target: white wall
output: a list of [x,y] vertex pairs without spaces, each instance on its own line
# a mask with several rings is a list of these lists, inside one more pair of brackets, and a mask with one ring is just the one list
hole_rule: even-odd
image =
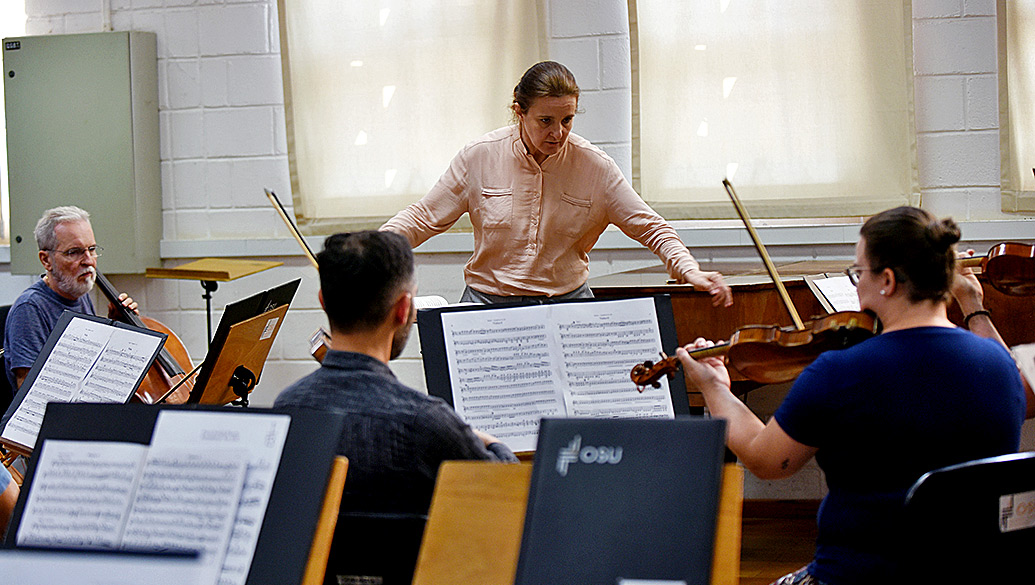
[[[294,278],[303,279],[252,400],[255,405],[268,405],[284,386],[317,367],[306,351],[309,333],[326,322],[316,300],[317,278],[263,195],[262,187],[270,187],[290,201],[276,5],[275,0],[110,0],[112,29],[153,31],[158,35],[163,213],[163,257],[169,266],[206,256],[255,256],[283,261],[285,266],[221,285],[212,302],[216,322],[225,303]],[[996,67],[995,0],[913,0],[913,11],[919,175],[925,206],[936,213],[969,220],[1017,219],[1000,213]],[[627,5],[623,0],[546,0],[551,57],[571,67],[583,91],[576,131],[607,150],[629,176],[631,166],[629,44]],[[147,314],[161,320],[180,335],[197,362],[205,353],[205,309],[198,282],[149,280],[138,276],[113,277],[116,286],[136,297]],[[439,237],[418,249],[420,292],[457,300],[463,287],[462,266],[469,255],[469,236]],[[102,31],[105,20],[103,0],[26,0],[29,35]],[[813,246],[802,232],[774,230],[775,256],[850,259],[853,231]],[[606,233],[591,264],[591,277],[657,263],[649,252]],[[745,256],[751,262],[739,228],[680,231],[700,260]],[[823,484],[818,471],[812,468],[791,481],[771,485],[749,481],[748,497],[814,497]],[[417,343],[411,342],[403,359],[392,364],[402,380],[418,388],[425,387]],[[0,274],[0,303],[10,303],[31,279],[9,275],[5,265]],[[773,409],[785,387],[753,393],[750,404],[763,415]],[[1034,233],[1030,223],[1019,228]]]
[[997,31],[995,0],[913,0],[914,32],[914,61],[917,143],[919,162],[919,176],[925,207],[937,214],[963,219],[995,219],[1007,216],[1000,211],[1000,172],[998,120]]

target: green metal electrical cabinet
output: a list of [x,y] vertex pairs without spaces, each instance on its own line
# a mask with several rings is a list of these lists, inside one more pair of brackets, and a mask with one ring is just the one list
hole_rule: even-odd
[[148,32],[113,32],[85,34],[32,36],[4,39],[3,60],[10,198],[11,273],[19,274],[41,273],[33,230],[43,210],[60,205],[76,205],[88,211],[98,244],[105,250],[99,267],[105,272],[126,274],[143,273],[148,266],[159,266],[159,243],[162,228],[159,147],[156,35]]

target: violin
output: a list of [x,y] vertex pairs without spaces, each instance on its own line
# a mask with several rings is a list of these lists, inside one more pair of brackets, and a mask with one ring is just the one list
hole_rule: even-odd
[[[747,326],[736,331],[728,342],[689,351],[690,355],[696,359],[725,356],[726,362],[750,380],[764,384],[782,383],[795,379],[822,352],[851,346],[875,335],[878,330],[878,321],[870,313],[845,311],[835,313],[806,322],[802,329],[774,326]],[[634,366],[630,376],[641,393],[647,386],[658,387],[661,376],[671,376],[681,368],[678,358],[663,355],[657,364],[649,360]]]
[[[846,347],[862,341],[877,333],[879,325],[877,319],[868,313],[850,311],[835,313],[806,323],[801,320],[777,271],[729,180],[725,178],[722,183],[745,226],[793,323],[793,327],[756,325],[738,329],[727,343],[692,351],[690,355],[698,357],[715,357],[725,354],[727,362],[748,379],[765,384],[791,381],[824,351]],[[630,376],[641,392],[648,385],[655,386],[662,375],[671,375],[680,368],[678,358],[663,356],[660,363],[646,361],[633,367]]]
[[982,275],[992,287],[1004,294],[1012,296],[1028,296],[1035,295],[1035,246],[1013,242],[1005,242],[993,246],[985,256],[968,257],[959,259],[961,265],[969,267],[980,267]]
[[134,399],[147,404],[166,402],[170,404],[181,404],[186,403],[193,385],[193,374],[197,371],[192,368],[190,358],[184,345],[172,330],[157,320],[138,315],[125,307],[119,299],[119,293],[99,271],[96,274],[96,283],[104,295],[116,309],[118,320],[142,328],[148,329],[166,334],[167,338],[154,363],[135,392]]

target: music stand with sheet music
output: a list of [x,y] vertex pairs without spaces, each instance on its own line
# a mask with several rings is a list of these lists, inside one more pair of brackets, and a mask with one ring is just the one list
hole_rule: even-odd
[[[417,311],[417,323],[428,393],[447,401],[468,424],[495,436],[519,454],[533,451],[540,416],[667,417],[691,413],[684,378],[681,374],[662,381],[661,387],[639,391],[630,374],[633,366],[647,359],[658,359],[660,352],[679,346],[670,296],[661,295],[626,299],[575,299],[540,305],[505,304],[495,305],[455,305]],[[472,338],[492,339],[492,349],[466,342]],[[464,369],[480,379],[469,384],[460,377]],[[455,333],[460,330],[469,337],[461,339]],[[487,400],[486,387],[496,395]],[[601,336],[590,334],[600,325]],[[555,331],[566,326],[568,335]],[[528,338],[522,330],[532,328]],[[457,317],[466,321],[459,327]],[[565,335],[570,345],[565,349]]]
[[290,282],[227,305],[187,402],[191,404],[233,405],[248,406],[248,394],[257,383],[265,362],[290,303],[302,279],[296,279]]
[[[269,487],[269,499],[263,518],[253,527],[258,533],[244,585],[278,585],[286,583],[309,585],[322,582],[322,578],[309,578],[311,557],[321,553],[314,541],[329,527],[332,533],[338,510],[326,514],[328,489],[334,489],[340,497],[344,479],[335,455],[344,422],[342,415],[306,409],[227,409],[213,406],[114,404],[77,403],[73,404],[54,403],[49,406],[40,434],[41,445],[49,440],[106,443],[135,443],[146,446],[152,443],[155,427],[163,413],[229,415],[235,417],[261,417],[271,415],[289,415],[291,420],[279,459],[270,461],[276,477]],[[17,549],[18,534],[37,475],[40,457],[32,457],[3,547]],[[329,539],[321,545],[325,556]]]

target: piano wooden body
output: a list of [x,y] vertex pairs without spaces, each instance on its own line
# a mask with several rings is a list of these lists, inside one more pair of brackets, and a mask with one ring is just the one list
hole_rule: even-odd
[[[624,298],[662,294],[671,295],[678,341],[684,345],[699,337],[715,341],[727,340],[738,329],[751,325],[771,325],[792,326],[792,319],[781,301],[774,285],[764,271],[738,275],[727,275],[726,279],[733,292],[734,305],[728,308],[712,307],[710,294],[694,290],[691,285],[667,284],[668,277],[662,266],[648,268],[591,279],[589,283],[597,298]],[[1035,342],[1035,296],[1015,297],[1004,295],[983,281],[984,305],[990,312],[998,330],[1009,346]],[[840,273],[848,264],[823,261],[807,261],[777,267],[792,302],[803,322],[828,313],[805,282],[804,275]],[[742,393],[759,386],[731,370],[735,392]],[[949,308],[949,319],[962,326],[963,316],[954,301]],[[690,407],[704,407],[700,393],[689,391]],[[672,354],[674,347],[665,350]]]

